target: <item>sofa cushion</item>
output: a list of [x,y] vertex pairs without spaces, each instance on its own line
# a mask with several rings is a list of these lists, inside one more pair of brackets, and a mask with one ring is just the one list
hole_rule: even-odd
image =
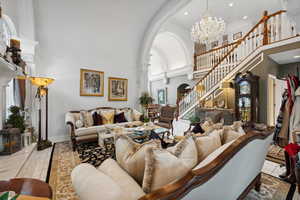
[[120,186],[125,193],[126,191],[126,195],[128,195],[130,199],[134,199],[134,200],[138,199],[144,195],[146,195],[145,194],[142,189],[132,177],[121,168],[115,160],[111,159],[106,159],[98,168],[98,170],[102,171],[103,173],[107,175],[114,180],[114,182]]
[[236,140],[234,140],[230,142],[224,145],[223,145],[214,151],[210,154],[201,162],[193,169],[195,170],[205,166],[211,162],[222,153]]
[[198,153],[198,162],[200,162],[203,160],[211,153],[222,145],[221,143],[221,139],[220,135],[222,131],[222,129],[220,130],[213,130],[209,135],[205,136],[199,135],[201,136],[194,136],[194,139],[197,147]]
[[[81,200],[99,200],[99,196],[101,194],[101,200],[114,200],[125,199],[124,196],[125,195],[121,187],[117,184],[115,182],[112,178],[106,175],[91,165],[87,164],[80,164],[74,168],[71,174],[71,178],[73,187],[77,194]],[[102,193],[99,194],[99,190],[100,188]],[[129,200],[131,199],[126,199]]]
[[114,117],[114,123],[120,123],[127,122],[126,118],[125,117],[124,112],[120,112],[122,113],[115,114]]
[[183,161],[183,165],[184,164],[190,169],[192,169],[198,162],[198,156],[197,147],[194,140],[192,135],[188,135],[184,137],[176,146],[166,149],[178,158]]
[[115,111],[113,110],[101,110],[100,113],[102,117],[103,121],[103,124],[112,124],[114,123],[114,119]]
[[93,126],[93,118],[91,113],[87,111],[83,110],[81,111],[80,112],[80,119],[83,123],[84,125],[84,127],[88,127]]
[[96,112],[95,111],[92,115],[93,119],[93,126],[103,125],[103,123],[102,116]]
[[221,135],[222,140],[222,144],[225,144],[231,141],[236,139],[241,136],[245,135],[245,132],[242,127],[242,122],[238,121],[237,121],[232,124],[234,125],[228,126],[224,126],[223,128],[222,137]]
[[146,155],[145,171],[142,188],[147,193],[151,192],[168,184],[176,180],[181,178],[188,173],[190,169],[182,162],[184,161],[180,159],[166,150],[159,148],[147,148]]
[[133,109],[132,112],[133,120],[136,121],[140,121],[141,119],[142,113],[138,112],[137,110]]
[[83,123],[81,120],[77,120],[75,124],[75,127],[78,128],[82,128],[84,124]]
[[128,109],[124,110],[126,109],[123,110],[124,112],[125,117],[128,122],[132,122],[133,120],[132,110],[130,109]]
[[145,164],[145,157],[146,149],[150,147],[160,147],[160,142],[156,141],[150,141],[143,144],[138,144],[132,141],[132,139],[125,135],[116,135],[115,138],[115,147],[116,159],[120,166],[125,170],[140,184],[142,184],[144,174]]
[[102,132],[106,131],[106,129],[104,125],[99,125],[101,126],[93,126],[86,128],[85,127],[76,129],[75,131],[75,135],[78,136],[89,135],[93,134],[97,134],[98,132]]

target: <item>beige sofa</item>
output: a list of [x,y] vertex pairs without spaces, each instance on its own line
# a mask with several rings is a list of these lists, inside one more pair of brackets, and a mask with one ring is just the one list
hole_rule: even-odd
[[[127,126],[139,126],[143,124],[141,121],[142,115],[143,114],[140,114],[141,116],[139,120],[134,120],[133,118],[128,120],[128,122],[119,123],[107,124],[97,126],[81,127],[76,127],[76,122],[81,119],[80,118],[80,111],[71,111],[66,113],[65,118],[65,122],[67,126],[67,131],[71,138],[73,148],[74,152],[76,148],[78,143],[82,142],[93,141],[98,139],[98,135],[102,133],[103,134],[109,133],[109,130],[118,126],[124,127]],[[119,111],[126,110],[132,112],[139,112],[135,110],[130,108],[119,108],[103,107],[100,107],[86,111],[92,114],[92,113],[96,112],[101,113],[101,111],[107,111],[111,110],[116,112],[117,110]]]
[[[97,168],[87,164],[82,164],[78,166],[73,170],[71,175],[73,187],[81,200],[143,200],[160,200],[175,199],[198,200],[217,200],[224,199],[229,200],[242,199],[253,188],[259,191],[260,183],[260,174],[267,152],[268,147],[271,142],[273,130],[269,129],[265,131],[257,131],[251,130],[241,136],[230,136],[231,141],[223,144],[207,156],[203,160],[190,170],[183,176],[153,191],[146,193],[144,188],[145,178],[144,176],[143,186],[123,168],[120,165],[117,161],[110,159],[106,160]],[[177,166],[172,169],[164,172],[167,174],[176,174],[181,170]],[[150,170],[146,166],[145,175]],[[173,152],[172,148],[167,151]],[[166,165],[172,161],[168,160]],[[161,177],[166,177],[163,173]]]

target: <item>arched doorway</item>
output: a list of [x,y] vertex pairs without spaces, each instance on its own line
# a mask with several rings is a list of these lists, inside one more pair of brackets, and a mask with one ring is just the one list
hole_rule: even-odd
[[189,84],[185,83],[182,84],[177,87],[177,102],[179,102],[189,91],[190,93],[191,87]]

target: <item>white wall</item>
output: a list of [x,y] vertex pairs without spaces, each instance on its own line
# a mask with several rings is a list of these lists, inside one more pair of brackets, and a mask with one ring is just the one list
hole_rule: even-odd
[[195,84],[193,80],[189,80],[187,77],[187,75],[180,75],[182,76],[178,76],[170,78],[169,79],[169,83],[167,84],[166,85],[162,79],[159,80],[151,81],[151,94],[155,101],[154,103],[157,103],[157,91],[160,89],[168,88],[167,91],[167,103],[171,105],[176,105],[177,95],[177,87],[184,83],[189,84],[192,88]]
[[[61,140],[67,137],[64,120],[64,116],[67,111],[93,108],[100,106],[108,106],[119,107],[128,106],[133,107],[137,100],[137,63],[140,44],[145,30],[150,20],[165,0],[157,0],[153,1],[141,0],[115,0],[111,1],[99,0],[82,1],[66,0],[56,0],[46,1],[34,0],[36,28],[36,36],[39,43],[36,59],[37,67],[37,71],[39,75],[55,78],[55,82],[49,87],[49,134],[50,138],[57,140]],[[84,68],[104,71],[105,75],[105,97],[80,97],[79,92],[80,68]],[[129,82],[128,102],[109,102],[107,92],[108,85],[107,81],[109,76],[127,78]]]

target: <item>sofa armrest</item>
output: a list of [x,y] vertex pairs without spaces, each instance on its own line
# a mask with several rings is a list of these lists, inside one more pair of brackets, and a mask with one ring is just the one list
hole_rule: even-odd
[[76,122],[74,115],[70,112],[67,112],[65,116],[65,123],[67,124],[68,123],[72,123],[74,126]]
[[101,172],[91,165],[87,164],[81,164],[74,168],[71,174],[71,178],[73,187],[77,195],[79,196],[80,200],[118,200],[122,199],[122,190],[113,180],[113,179]]

